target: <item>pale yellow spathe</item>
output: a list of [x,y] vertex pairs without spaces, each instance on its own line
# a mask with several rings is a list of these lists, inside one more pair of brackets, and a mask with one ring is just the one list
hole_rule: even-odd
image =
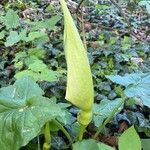
[[92,76],[86,51],[84,47],[81,39],[77,29],[74,23],[71,15],[64,0],[60,0],[60,1],[64,15],[64,45],[65,53],[67,64],[67,82],[66,99],[76,106],[80,108],[82,110],[81,111],[78,117],[78,122],[84,125],[88,125],[92,118],[92,114],[93,98],[94,97]]

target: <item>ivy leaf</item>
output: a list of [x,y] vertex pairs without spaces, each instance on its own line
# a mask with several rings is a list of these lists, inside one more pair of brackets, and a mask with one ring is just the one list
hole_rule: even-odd
[[27,57],[27,56],[26,52],[19,52],[15,54],[15,59],[14,57],[13,62],[16,62],[14,63],[18,62],[23,59]]
[[101,104],[94,104],[93,113],[94,113],[93,120],[96,127],[98,127],[103,123],[104,119],[105,119],[111,114],[113,109],[117,106],[120,100],[121,99],[117,99],[113,101],[107,100],[103,100],[99,103]]
[[21,146],[25,146],[26,144],[40,133],[41,129],[46,122],[51,120],[58,116],[61,116],[58,114],[62,114],[60,107],[54,101],[50,100],[49,99],[42,96],[44,94],[43,92],[37,84],[31,78],[27,77],[26,77],[16,81],[14,84],[0,89],[0,141],[0,145],[1,149],[6,150],[12,149],[14,150],[18,150]]
[[5,45],[7,47],[11,46],[15,44],[21,40],[26,41],[26,37],[27,39],[26,34],[27,31],[26,30],[22,30],[18,35],[18,32],[16,31],[10,31],[10,33],[6,40]]
[[140,5],[138,6],[142,6],[147,5],[147,1],[145,0],[141,0],[138,4]]
[[150,14],[150,1],[145,0],[141,0],[139,3],[140,6],[146,6],[146,9],[149,14]]
[[32,22],[31,25],[33,25],[32,31],[33,30],[38,30],[44,28],[45,29],[49,29],[53,30],[56,24],[61,18],[60,16],[54,16],[49,19],[42,21]]
[[32,71],[33,70],[24,70],[22,71],[21,71],[15,74],[15,78],[18,79],[19,79],[26,76],[32,77],[35,81],[38,81],[39,80],[38,75],[37,73]]
[[17,14],[14,10],[10,9],[9,9],[4,19],[4,23],[7,28],[7,29],[16,28],[20,25],[19,20],[19,18]]
[[98,142],[92,139],[88,139],[90,140],[84,140],[80,142],[75,142],[77,143],[73,144],[73,150],[114,150],[112,147],[108,146],[107,145],[100,142]]
[[35,31],[36,32],[31,32],[29,33],[27,38],[26,39],[27,42],[31,41],[35,41],[33,40],[40,38],[44,36],[47,36],[47,34],[43,32]]
[[19,32],[14,31],[10,31],[10,33],[6,40],[5,45],[7,47],[11,46],[20,41],[20,37],[18,33]]
[[26,40],[27,36],[26,38],[27,31],[28,30],[24,29],[19,33],[20,40],[26,41]]
[[146,8],[148,13],[150,14],[150,4],[148,3],[147,2]]
[[32,48],[28,50],[28,55],[31,56],[29,57],[34,56],[40,59],[43,59],[45,55],[45,51],[42,49],[36,48]]
[[134,130],[134,126],[133,126],[128,129],[120,136],[119,141],[119,150],[127,150],[125,149],[131,150],[135,149],[136,150],[141,150],[141,142],[139,137],[135,129]]
[[52,81],[56,81],[57,79],[57,73],[55,71],[49,70],[47,66],[40,60],[35,60],[33,63],[29,64],[28,69],[29,70],[24,70],[20,72],[18,72],[15,76],[16,79],[22,78],[24,76],[28,76],[32,77],[35,81],[47,81],[51,82]]
[[4,30],[0,32],[0,39],[3,39],[5,36],[5,31]]
[[131,97],[135,97],[143,101],[142,102],[142,103],[147,106],[150,107],[150,100],[149,102],[150,96],[150,73],[143,73],[139,74],[135,73],[133,74],[127,74],[123,77],[118,75],[114,76],[110,75],[112,76],[106,76],[107,78],[116,83],[122,85],[126,87],[125,91],[124,91],[126,95],[126,96]]

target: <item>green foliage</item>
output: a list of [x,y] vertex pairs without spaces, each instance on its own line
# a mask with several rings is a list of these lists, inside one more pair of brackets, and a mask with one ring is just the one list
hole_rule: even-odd
[[[101,104],[94,104],[93,113],[94,113],[93,120],[96,127],[100,127],[98,126],[102,125],[103,121],[110,115],[111,115],[112,111],[119,103],[120,99],[117,99],[113,101],[107,100],[103,100],[99,103]],[[118,113],[120,110],[122,109],[118,110]]]
[[139,3],[140,6],[145,6],[148,13],[150,14],[150,1],[148,0],[141,0]]
[[57,79],[58,74],[54,71],[50,70],[46,64],[44,64],[42,60],[39,60],[45,57],[45,53],[42,49],[32,48],[34,49],[29,49],[28,53],[22,52],[17,53],[15,59],[13,60],[15,63],[15,67],[19,69],[20,70],[25,64],[27,68],[27,69],[20,71],[15,74],[15,78],[18,79],[19,79],[25,76],[29,76],[33,78],[36,81],[47,81],[51,82],[52,81],[56,81]]
[[135,73],[131,74],[128,74],[123,77],[118,75],[114,76],[113,75],[109,76],[107,76],[107,78],[116,83],[122,85],[126,87],[125,92],[124,90],[125,95],[129,97],[133,97],[139,99],[140,102],[141,100],[143,105],[144,104],[146,106],[150,107],[150,101],[149,103],[150,95],[150,73],[142,73],[140,74]]
[[[34,44],[39,46],[40,45],[45,43],[49,41],[49,38],[47,33],[43,31],[47,30],[45,29],[54,30],[55,28],[56,23],[62,18],[59,16],[54,16],[49,19],[41,21],[34,21],[26,20],[24,21],[24,25],[20,23],[20,19],[16,12],[14,10],[10,9],[9,9],[6,14],[5,16],[1,16],[0,20],[6,28],[7,29],[6,31],[4,30],[0,32],[0,39],[2,39],[6,36],[4,35],[8,35],[4,41],[5,46],[8,47],[12,46],[19,42],[33,42]],[[27,29],[28,27],[28,31]],[[13,28],[13,32],[12,30]],[[18,29],[20,30],[17,30]]]
[[[62,50],[62,24],[59,4],[50,4],[46,1],[19,1],[12,2],[4,1],[0,2],[0,87],[4,87],[8,86],[5,91],[0,88],[0,110],[8,109],[0,114],[1,118],[0,127],[4,126],[2,131],[0,128],[1,135],[0,144],[5,145],[4,149],[20,148],[22,150],[34,150],[39,148],[43,143],[42,128],[48,120],[49,122],[52,139],[51,143],[53,149],[69,149],[68,141],[58,126],[54,123],[56,118],[67,130],[73,139],[76,140],[79,130],[79,125],[76,119],[78,110],[67,103],[63,103],[64,99],[66,84],[66,66],[64,54]],[[119,109],[115,114],[112,121],[108,122],[103,134],[106,135],[110,134],[116,136],[118,135],[118,126],[123,120],[130,125],[134,124],[142,139],[142,144],[143,150],[148,150],[148,145],[149,139],[143,139],[150,137],[149,104],[149,76],[137,72],[149,72],[150,68],[149,50],[150,48],[149,42],[143,44],[128,32],[128,27],[124,19],[116,7],[106,0],[99,1],[95,0],[87,0],[84,4],[86,15],[85,29],[88,46],[88,54],[93,75],[95,94],[95,102],[93,110],[93,122],[96,127],[92,128],[93,124],[89,124],[85,137],[90,138],[98,126],[103,126],[103,122],[107,120],[118,103],[125,89],[126,95],[130,97],[126,99],[124,106]],[[140,0],[140,4],[138,0],[127,0],[129,1],[119,0],[118,4],[131,24],[131,29],[140,39],[149,40],[149,17],[145,10],[149,11],[149,0]],[[114,149],[104,144],[92,140],[85,140],[74,144],[75,149],[94,149],[107,150]],[[11,91],[15,85],[9,86],[16,80],[14,76],[19,79],[14,83],[20,81],[16,89],[22,97],[13,97],[15,92]],[[105,76],[112,74],[117,74],[116,84],[112,84]],[[33,90],[36,81],[45,81],[43,82],[38,82],[40,87],[46,92]],[[24,78],[28,78],[34,84],[26,86],[28,82],[21,82]],[[130,74],[136,72],[135,76],[126,77],[126,73]],[[32,94],[28,97],[24,97],[26,91]],[[58,72],[64,74],[58,79]],[[87,28],[87,24],[92,27],[89,31]],[[129,133],[129,145],[132,138]],[[16,138],[16,145],[11,141]],[[42,96],[53,97],[52,100]],[[61,103],[56,104],[56,100]],[[125,146],[128,145],[128,139]],[[35,96],[31,95],[35,93]]]
[[150,139],[141,139],[142,145],[143,150],[149,150],[150,144]]
[[19,63],[24,64],[27,66],[34,62],[36,60],[40,60],[44,58],[45,56],[45,51],[43,49],[37,48],[33,48],[29,49],[26,53],[25,51],[21,52],[21,51],[15,54],[15,57],[13,61],[15,63],[15,67],[18,68],[17,65],[18,63],[21,64]]
[[59,16],[54,16],[49,19],[46,19],[42,21],[37,21],[33,22],[29,21],[26,23],[32,26],[32,28],[31,26],[32,30],[36,30],[43,29],[54,30],[55,28],[56,23],[62,18]]
[[[3,150],[14,149],[12,150],[17,150],[22,146],[26,145],[28,142],[39,134],[40,134],[41,129],[45,123],[61,115],[62,114],[61,109],[55,102],[55,101],[49,99],[42,96],[44,93],[36,83],[31,78],[27,77],[18,80],[12,85],[0,89],[0,131],[1,137],[0,142],[0,146]],[[14,142],[14,138],[15,140],[17,142]]]
[[121,43],[123,51],[124,50],[129,50],[127,49],[131,48],[132,39],[130,37],[124,36],[124,37]]
[[7,12],[6,16],[4,18],[4,23],[8,30],[9,29],[16,28],[20,25],[19,21],[19,17],[15,11],[11,9],[10,8]]
[[45,51],[41,49],[33,48],[32,48],[28,50],[28,56],[30,57],[34,56],[38,58],[39,59],[43,59],[45,56]]
[[46,36],[47,38],[47,34],[43,32],[37,31],[33,31],[35,32],[31,32],[29,33],[27,38],[26,39],[27,42],[31,41],[35,41],[34,40],[39,38],[44,37]]
[[133,126],[128,129],[120,136],[119,141],[119,150],[127,150],[125,149],[131,150],[135,149],[137,150],[141,150],[141,142],[139,137],[135,129],[134,130],[134,126]]
[[35,60],[34,63],[33,63],[29,65],[27,70],[25,70],[18,72],[15,76],[16,79],[19,79],[23,77],[24,76],[29,76],[33,78],[34,78],[35,81],[47,81],[51,82],[52,81],[56,81],[57,79],[57,73],[53,71],[48,69],[47,65],[46,65],[40,60]]
[[39,31],[30,32],[27,37],[26,35],[27,31],[26,30],[22,30],[18,35],[18,32],[16,31],[10,31],[10,33],[8,37],[6,39],[5,46],[8,47],[9,47],[19,42],[20,41],[28,42],[32,42],[38,39],[40,39],[44,37],[44,41],[41,42],[46,42],[48,41],[48,37],[46,33]]
[[10,33],[6,40],[5,45],[7,47],[11,46],[20,41],[20,37],[16,31],[10,31]]
[[143,133],[148,137],[150,137],[150,124],[149,119],[144,116],[144,114],[137,109],[135,105],[133,105],[129,107],[133,108],[131,107],[136,108],[137,113],[136,111],[135,113],[132,109],[130,111],[128,108],[126,112],[125,110],[122,114],[118,114],[118,115],[114,117],[114,120],[117,120],[117,122],[115,121],[112,123],[122,122],[120,121],[125,121],[129,124],[132,125],[132,124],[136,126],[137,131],[142,134]]
[[1,31],[0,34],[0,39],[3,39],[5,35],[5,31]]
[[101,9],[99,10],[104,9],[104,10],[110,8],[110,6],[105,4],[97,4],[96,7],[96,9]]
[[73,150],[114,150],[114,149],[102,143],[96,141],[92,139],[88,139],[90,140],[83,140],[82,142],[78,142],[74,144],[73,145]]

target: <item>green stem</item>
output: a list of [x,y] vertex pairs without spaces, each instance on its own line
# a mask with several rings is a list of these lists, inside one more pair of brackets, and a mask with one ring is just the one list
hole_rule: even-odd
[[45,138],[45,142],[43,146],[43,150],[50,150],[51,146],[50,142],[51,140],[50,130],[49,126],[49,122],[47,122],[45,126],[44,133]]
[[121,101],[119,103],[114,109],[107,119],[106,119],[102,125],[100,126],[99,127],[97,131],[93,137],[95,140],[99,134],[106,125],[111,121],[113,117],[116,113],[118,110],[122,105],[126,99],[126,97],[123,97]]
[[38,148],[36,149],[40,150],[40,140],[38,135],[37,139],[38,143]]
[[77,140],[82,141],[85,130],[87,126],[80,124],[80,129],[78,138],[79,136],[79,139]]
[[60,129],[64,134],[67,138],[69,142],[69,145],[72,146],[73,142],[71,137],[69,133],[68,134],[67,130],[62,126],[63,125],[56,120],[53,120],[53,121],[57,126],[57,127],[61,128]]

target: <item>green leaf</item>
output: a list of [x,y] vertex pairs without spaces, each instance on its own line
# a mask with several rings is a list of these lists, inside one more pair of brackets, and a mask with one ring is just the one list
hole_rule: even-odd
[[121,43],[123,51],[124,50],[126,50],[130,48],[131,46],[132,39],[130,37],[126,36],[124,36],[124,38]]
[[23,63],[22,61],[18,61],[20,62],[15,62],[14,66],[16,66],[14,67],[20,70],[22,69],[24,64]]
[[27,31],[26,30],[22,30],[18,35],[18,32],[16,31],[10,31],[10,33],[6,40],[5,45],[7,47],[11,46],[15,44],[21,40],[24,41],[26,41],[26,37],[27,39],[26,35]]
[[13,59],[13,62],[17,62],[27,57],[27,56],[26,52],[19,52],[15,54],[15,59]]
[[23,30],[19,33],[20,40],[25,41],[26,41],[27,36],[26,38],[27,30],[25,29]]
[[7,29],[13,28],[17,28],[20,24],[19,22],[19,18],[17,14],[14,10],[10,9],[9,9],[4,19],[4,24],[6,25]]
[[34,56],[40,59],[44,58],[45,54],[45,51],[41,49],[37,48],[32,48],[28,50],[28,55],[30,56]]
[[35,60],[34,63],[33,63],[28,66],[29,68],[29,70],[31,70],[35,72],[41,72],[45,70],[46,69],[48,69],[46,64],[45,64],[40,60]]
[[99,150],[115,150],[115,149],[103,143],[98,142],[100,143],[97,144],[99,148]]
[[38,61],[40,59],[38,58],[37,57],[33,55],[29,56],[29,53],[25,59],[24,58],[24,63],[27,67],[28,66],[36,61]]
[[111,7],[109,5],[101,4],[97,4],[96,7],[96,9],[101,9],[106,10],[104,9],[109,9]]
[[92,139],[88,139],[90,140],[83,140],[82,142],[78,142],[74,144],[73,145],[73,150],[99,150],[99,148],[96,141]]
[[44,36],[47,36],[47,34],[43,32],[35,31],[36,32],[31,32],[29,33],[27,38],[26,39],[27,42],[31,41],[35,41],[33,40],[40,38]]
[[65,103],[59,103],[59,105],[64,112],[63,116],[61,117],[56,118],[59,119],[57,120],[61,122],[65,125],[72,125],[72,119],[73,121],[72,116],[72,115],[67,109],[67,107],[70,107],[72,105]]
[[3,39],[5,36],[5,31],[4,30],[0,32],[0,39]]
[[58,16],[54,16],[49,19],[43,21],[39,21],[30,23],[32,26],[33,24],[32,30],[35,30],[44,29],[42,28],[47,29],[53,30],[54,29],[56,24],[61,18],[61,17],[57,15]]
[[127,74],[124,76],[116,75],[112,75],[106,76],[107,78],[111,80],[111,81],[124,86],[126,87],[130,85],[131,84],[135,84],[141,79],[139,75],[140,74]]
[[17,73],[16,73],[14,77],[17,79],[19,79],[23,77],[28,76],[32,77],[35,81],[38,81],[39,79],[37,73],[34,72],[30,70],[25,70],[21,71]]
[[10,31],[10,33],[6,40],[5,45],[7,47],[11,46],[20,41],[20,35],[19,37],[18,32],[14,31]]
[[134,126],[133,126],[128,129],[120,136],[119,141],[119,150],[128,150],[126,149],[131,150],[141,150],[141,142],[139,137],[135,129],[134,130]]
[[45,43],[47,43],[49,40],[49,36],[48,38],[47,34],[44,35],[34,40],[34,44],[38,47],[43,47]]
[[143,150],[149,150],[150,146],[150,139],[141,139],[142,143],[142,146]]
[[107,100],[103,100],[99,103],[101,104],[94,104],[93,113],[94,114],[93,119],[95,126],[98,127],[101,125],[102,125],[102,124],[104,120],[105,119],[111,114],[113,109],[117,106],[120,100],[121,99],[117,99],[113,101]]
[[141,0],[139,3],[140,7],[141,6],[147,5],[147,1],[145,0]]
[[150,4],[148,3],[147,2],[146,9],[149,14],[150,14]]
[[40,133],[41,129],[46,122],[51,120],[58,116],[62,113],[60,108],[54,101],[50,100],[49,99],[42,96],[44,94],[43,92],[37,84],[31,79],[32,78],[26,77],[16,81],[14,84],[0,89],[0,141],[0,145],[1,149],[6,150],[17,150],[22,146],[26,145],[29,141],[35,137]]
[[87,139],[89,140],[84,140],[80,142],[75,142],[77,143],[73,144],[73,150],[115,150],[113,148],[107,145],[100,142],[98,142],[92,139]]
[[29,64],[28,69],[29,70],[24,70],[20,72],[18,72],[15,76],[16,79],[22,78],[24,76],[28,76],[32,77],[35,81],[47,81],[51,82],[52,81],[56,81],[57,79],[57,73],[54,71],[48,69],[47,65],[46,65],[40,60],[35,60],[33,63]]
[[140,74],[135,73],[133,74],[127,74],[123,77],[118,75],[114,76],[110,75],[112,76],[106,76],[107,78],[116,83],[122,85],[126,87],[125,91],[124,91],[126,95],[126,96],[130,97],[134,97],[135,99],[135,97],[141,100],[143,104],[149,107],[150,107],[150,100],[149,102],[150,96],[150,73],[146,73]]
[[139,3],[140,6],[146,6],[146,9],[149,14],[150,14],[150,1],[145,0],[141,0]]

